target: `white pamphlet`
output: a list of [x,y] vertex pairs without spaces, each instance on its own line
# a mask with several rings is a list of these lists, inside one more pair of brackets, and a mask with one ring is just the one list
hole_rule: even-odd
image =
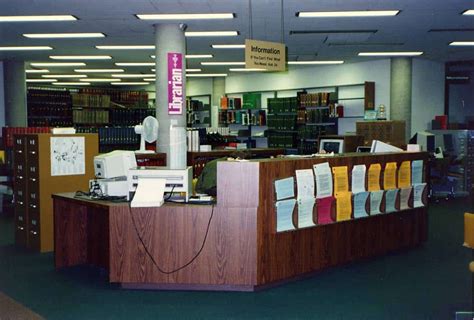
[[315,176],[316,184],[316,198],[321,199],[319,198],[324,198],[332,196],[333,190],[333,182],[331,169],[328,162],[324,162],[326,163],[317,164],[313,166]]

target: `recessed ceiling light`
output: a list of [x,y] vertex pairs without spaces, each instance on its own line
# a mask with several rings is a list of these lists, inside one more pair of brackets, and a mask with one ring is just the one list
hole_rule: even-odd
[[55,79],[26,79],[26,82],[29,83],[52,83],[58,81]]
[[88,78],[84,79],[80,79],[79,81],[90,82],[116,82],[121,81],[120,79],[106,78]]
[[155,49],[155,46],[153,45],[97,45],[96,48],[102,50],[151,50]]
[[467,9],[469,10],[465,10],[462,14],[463,15],[474,15],[474,9]]
[[124,72],[124,69],[74,69],[75,72],[80,73],[111,73],[120,72]]
[[112,74],[111,76],[115,78],[140,78],[153,77],[156,75],[154,74]]
[[200,59],[209,58],[213,58],[213,55],[211,54],[189,54],[185,55],[186,59]]
[[423,54],[423,52],[419,51],[421,52],[361,52],[357,54],[360,56],[418,56]]
[[136,14],[136,18],[143,20],[192,20],[213,19],[231,19],[235,18],[235,13],[200,13],[198,14]]
[[246,72],[263,71],[267,71],[266,69],[256,68],[230,68],[229,71],[238,72]]
[[451,46],[472,46],[474,45],[474,41],[454,41],[449,44]]
[[211,73],[205,74],[201,73],[203,74],[186,74],[186,77],[225,77],[228,75],[225,73]]
[[148,85],[151,83],[147,82],[113,82],[110,84],[115,85],[122,85],[126,86],[139,85]]
[[395,16],[401,11],[397,10],[363,10],[359,11],[317,11],[297,12],[295,16],[302,18],[315,18],[336,17],[376,17],[391,16]]
[[103,55],[78,55],[64,56],[52,55],[54,56],[49,56],[50,59],[57,60],[109,60],[113,58],[111,56]]
[[87,63],[79,62],[49,62],[45,63],[30,63],[31,66],[40,67],[60,67],[79,66],[85,66],[86,64]]
[[28,38],[43,39],[47,39],[66,38],[100,38],[105,37],[105,34],[101,33],[39,33],[37,34],[23,34],[23,36]]
[[201,65],[218,66],[224,65],[228,66],[232,66],[245,65],[245,62],[201,62]]
[[215,49],[245,49],[245,44],[214,44],[210,46]]
[[54,82],[53,85],[70,86],[86,86],[91,84],[88,82]]
[[342,64],[345,62],[341,60],[328,61],[320,60],[318,61],[287,61],[288,65],[325,65],[338,64]]
[[148,82],[152,82],[156,81],[156,78],[144,78],[143,80]]
[[155,66],[155,63],[153,62],[119,62],[114,64],[117,66]]
[[26,69],[25,72],[28,73],[48,73],[51,72],[47,69]]
[[0,16],[0,22],[34,22],[55,21],[71,21],[78,20],[77,18],[71,15],[35,15],[33,16]]
[[0,51],[28,51],[47,50],[52,50],[53,48],[49,46],[1,46],[0,49]]
[[193,31],[195,32],[187,31],[189,32],[185,32],[185,36],[188,37],[208,37],[227,36],[238,36],[240,32],[236,31]]
[[42,75],[43,78],[86,78],[87,76],[87,75],[69,74],[60,74],[52,75],[54,74],[50,74],[46,75]]

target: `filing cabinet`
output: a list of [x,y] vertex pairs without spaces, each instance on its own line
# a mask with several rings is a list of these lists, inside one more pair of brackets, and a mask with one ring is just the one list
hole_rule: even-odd
[[[53,211],[51,196],[54,193],[84,191],[88,190],[88,181],[94,177],[93,159],[98,153],[98,134],[53,135],[46,133],[38,134],[19,134],[14,136],[14,165],[13,169],[15,212],[15,240],[18,245],[42,252],[52,251],[54,246]],[[79,169],[63,172],[52,168],[58,164],[54,157],[59,157],[61,161],[77,161]],[[68,152],[75,155],[68,158]],[[76,140],[81,143],[75,145]],[[74,150],[69,146],[75,146]]]

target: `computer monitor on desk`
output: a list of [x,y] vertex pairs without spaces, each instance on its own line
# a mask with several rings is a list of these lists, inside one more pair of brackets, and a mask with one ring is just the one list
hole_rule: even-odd
[[323,139],[325,138],[321,139],[320,138],[319,149],[320,154],[323,150],[328,153],[334,152],[335,154],[339,154],[344,152],[344,140],[340,139]]

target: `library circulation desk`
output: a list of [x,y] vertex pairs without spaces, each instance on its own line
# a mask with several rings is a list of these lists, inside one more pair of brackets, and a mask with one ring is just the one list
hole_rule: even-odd
[[379,163],[384,167],[386,162],[397,162],[398,168],[403,160],[424,160],[426,178],[427,153],[398,153],[377,155],[361,154],[350,154],[326,158],[270,159],[243,162],[225,161],[218,164],[218,200],[216,205],[184,205],[168,203],[159,208],[130,208],[127,203],[115,203],[74,199],[72,194],[54,194],[55,242],[55,268],[84,264],[100,266],[108,269],[110,282],[119,283],[125,288],[157,289],[226,290],[250,291],[309,275],[320,270],[365,258],[384,254],[390,251],[417,246],[427,239],[427,207],[413,208],[413,196],[411,196],[411,207],[406,210],[283,232],[276,232],[276,220],[274,180],[294,176],[295,170],[312,168],[314,164],[328,162],[331,166],[348,166],[349,178],[353,165]]

